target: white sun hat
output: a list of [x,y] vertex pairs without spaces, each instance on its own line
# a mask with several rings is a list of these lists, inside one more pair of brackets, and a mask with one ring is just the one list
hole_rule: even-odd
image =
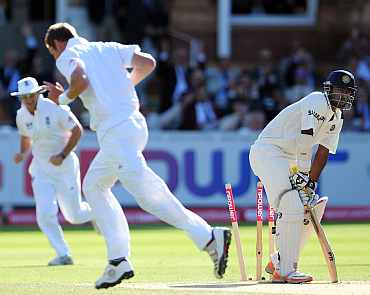
[[38,93],[42,93],[48,90],[43,86],[39,86],[38,83],[35,78],[31,77],[27,77],[18,81],[18,90],[19,91],[10,93],[11,96],[20,96]]

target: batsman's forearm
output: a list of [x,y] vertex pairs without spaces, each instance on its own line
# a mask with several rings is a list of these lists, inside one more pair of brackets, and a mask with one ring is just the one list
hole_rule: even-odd
[[64,156],[68,156],[73,149],[75,148],[79,141],[83,132],[81,126],[77,126],[77,124],[73,129],[72,128],[71,135],[67,143],[62,152],[62,153]]
[[312,164],[310,172],[310,177],[313,181],[317,182],[320,176],[322,171],[326,164],[328,158],[329,152],[329,150],[323,146],[321,145],[319,145]]

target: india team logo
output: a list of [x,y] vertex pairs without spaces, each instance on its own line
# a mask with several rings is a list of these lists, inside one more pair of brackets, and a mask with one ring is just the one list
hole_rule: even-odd
[[342,82],[346,84],[348,84],[351,80],[349,76],[347,75],[343,75],[342,78]]

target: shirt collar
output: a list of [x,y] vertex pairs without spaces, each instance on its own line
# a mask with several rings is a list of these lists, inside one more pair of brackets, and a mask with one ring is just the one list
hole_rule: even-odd
[[76,37],[69,39],[67,43],[66,49],[67,49],[75,45],[82,44],[87,44],[88,42],[89,41],[84,38],[80,37]]
[[81,44],[87,44],[89,41],[84,38],[77,36],[79,37],[75,37],[68,40],[66,47],[64,50],[56,60],[56,62],[61,58],[66,50],[76,45]]

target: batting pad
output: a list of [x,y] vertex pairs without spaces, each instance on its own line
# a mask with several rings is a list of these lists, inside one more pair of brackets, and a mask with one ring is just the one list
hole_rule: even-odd
[[302,220],[304,215],[303,206],[296,191],[292,191],[291,193],[288,193],[286,197],[281,200],[278,215],[276,233],[276,242],[277,250],[280,255],[280,264],[277,270],[283,277],[295,270],[299,252],[299,247],[303,229],[303,224]]

